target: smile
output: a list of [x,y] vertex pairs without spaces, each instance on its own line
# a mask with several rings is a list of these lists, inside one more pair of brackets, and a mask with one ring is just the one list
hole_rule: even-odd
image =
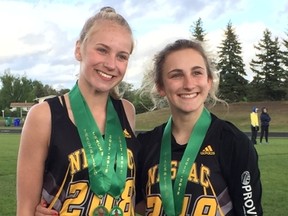
[[189,94],[180,94],[179,96],[182,98],[193,98],[197,96],[199,94],[197,93],[193,93]]
[[110,75],[98,70],[95,71],[102,77],[106,79],[112,79],[113,77],[114,76]]

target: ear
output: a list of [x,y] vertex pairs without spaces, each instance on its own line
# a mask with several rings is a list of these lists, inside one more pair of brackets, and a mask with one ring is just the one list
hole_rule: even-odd
[[81,43],[78,41],[77,41],[75,46],[75,50],[74,53],[75,57],[78,61],[82,61],[81,48]]

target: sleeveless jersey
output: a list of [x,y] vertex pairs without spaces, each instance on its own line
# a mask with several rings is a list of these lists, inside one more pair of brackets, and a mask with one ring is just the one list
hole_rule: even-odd
[[[230,123],[219,119],[211,113],[212,121],[192,167],[189,175],[183,202],[182,211],[181,215],[193,215],[197,216],[208,215],[224,215],[228,216],[235,215],[262,215],[261,198],[261,186],[257,152],[247,136]],[[138,179],[143,180],[137,182],[137,201],[141,201],[146,196],[146,215],[153,216],[166,215],[163,209],[159,185],[159,175],[158,171],[162,136],[166,123],[148,132],[140,133],[137,137],[141,144],[142,148],[139,160]],[[186,147],[186,145],[180,145],[176,143],[175,139],[172,134],[171,140],[172,144],[171,175],[173,186],[179,165]]]
[[[88,167],[85,154],[78,131],[76,127],[69,118],[65,101],[63,97],[63,107],[59,99],[60,98],[57,97],[47,100],[51,110],[51,124],[52,126],[49,150],[45,165],[45,169],[42,196],[50,205],[52,204],[54,209],[58,211],[60,215],[71,215],[76,216],[93,215],[93,212],[98,205],[104,206],[110,211],[116,201],[111,195],[105,195],[101,200],[90,190],[89,181]],[[126,182],[124,191],[121,195],[120,200],[117,204],[124,212],[125,216],[134,215],[135,191],[135,182],[137,157],[139,146],[138,142],[131,128],[126,116],[123,105],[121,100],[112,100],[114,107],[118,115],[124,132],[127,145],[127,155],[128,162]]]

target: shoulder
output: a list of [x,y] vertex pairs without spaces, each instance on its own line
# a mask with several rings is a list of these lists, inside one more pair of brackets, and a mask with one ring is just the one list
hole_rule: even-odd
[[41,102],[41,103],[33,105],[28,112],[27,117],[27,119],[35,119],[40,118],[44,120],[49,118],[50,120],[50,108],[47,102]]
[[249,139],[247,135],[231,122],[219,118],[212,114],[212,122],[211,127],[213,127],[212,130],[213,131],[217,132],[222,140],[230,141],[234,143],[240,143],[242,142],[249,143]]
[[135,131],[135,127],[136,121],[135,117],[136,113],[134,105],[129,101],[125,99],[121,99],[124,109],[126,115],[130,125],[133,131]]
[[217,120],[212,122],[214,125],[211,131],[210,138],[211,142],[215,143],[215,147],[216,145],[222,162],[224,160],[223,164],[228,164],[232,161],[239,162],[243,160],[248,157],[257,157],[256,154],[257,154],[253,144],[247,135],[239,129],[232,123],[228,121],[222,120],[217,118]]
[[136,113],[134,105],[129,101],[125,99],[121,99],[124,109],[126,113],[131,113],[135,114]]
[[54,98],[47,99],[47,100],[37,104],[33,105],[28,112],[25,122],[26,127],[31,127],[35,129],[33,130],[39,130],[44,129],[42,130],[48,129],[50,130],[52,112],[51,107],[54,103],[54,107],[58,103],[61,105],[58,97],[54,97]]
[[27,141],[29,143],[24,145],[31,145],[34,149],[34,144],[39,144],[48,145],[48,141],[50,136],[51,128],[51,113],[50,108],[47,102],[42,102],[40,103],[35,105],[30,108],[32,109],[29,110],[23,126],[21,136],[21,140],[25,140],[21,142],[23,142]]

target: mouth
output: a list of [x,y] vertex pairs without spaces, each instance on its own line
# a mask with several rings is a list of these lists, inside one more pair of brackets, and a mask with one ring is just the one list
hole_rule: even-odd
[[107,80],[111,80],[113,77],[113,76],[103,72],[104,71],[96,70],[95,70],[100,76]]
[[196,98],[195,97],[200,93],[191,93],[189,94],[179,94],[180,97],[186,99]]

